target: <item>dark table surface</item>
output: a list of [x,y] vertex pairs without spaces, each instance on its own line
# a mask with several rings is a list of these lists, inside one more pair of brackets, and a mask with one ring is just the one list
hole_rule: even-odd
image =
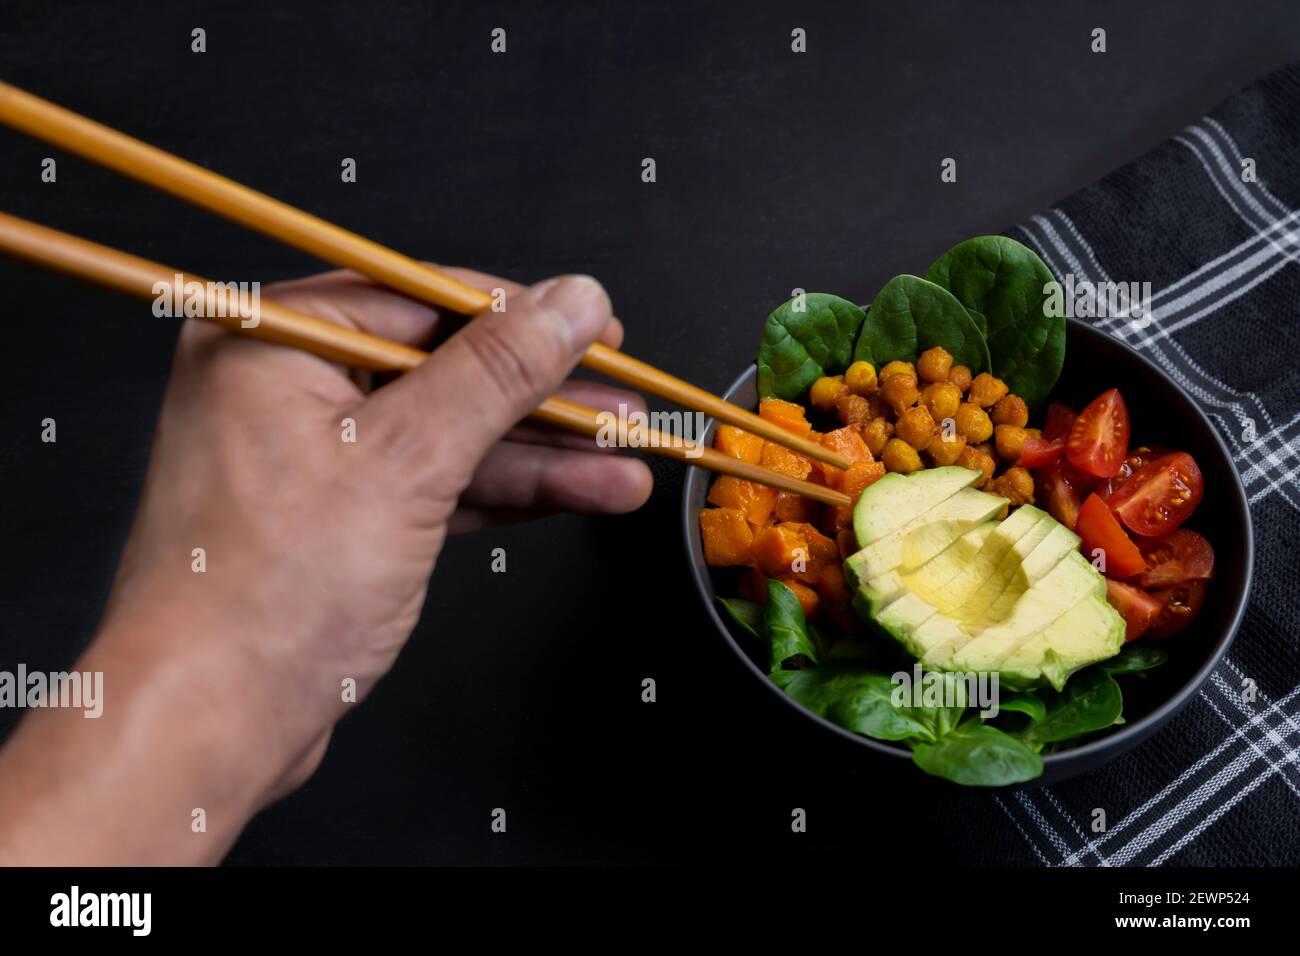
[[[571,270],[601,277],[627,327],[626,350],[705,387],[721,390],[752,358],[766,313],[799,286],[866,302],[889,275],[921,269],[957,239],[1004,229],[1164,140],[1252,78],[1300,55],[1295,2],[802,4],[709,6],[692,4],[314,3],[302,12],[268,3],[96,3],[6,3],[0,34],[0,77],[411,254],[529,280]],[[615,520],[562,517],[455,539],[439,562],[423,619],[393,671],[338,729],[322,768],[304,789],[255,819],[229,858],[236,863],[637,862],[766,857],[853,859],[863,850],[974,863],[1036,863],[993,797],[934,784],[797,719],[743,670],[700,612],[679,534],[680,470],[656,465],[657,491],[642,512]],[[5,293],[0,441],[0,667],[67,668],[92,635],[135,504],[176,331],[138,303],[0,260]],[[8,130],[0,130],[0,209],[211,276],[270,281],[324,268],[307,257]],[[58,420],[58,445],[39,442],[43,417]],[[57,184],[39,181],[44,156],[59,158]],[[809,832],[790,833],[791,808],[808,810]],[[509,811],[507,835],[489,832],[494,807]],[[792,28],[808,30],[808,53],[790,53]],[[341,158],[357,158],[358,182],[340,182]],[[942,158],[958,159],[958,182],[940,183]],[[492,55],[489,32],[507,29],[508,53]],[[1107,29],[1107,53],[1089,52],[1092,28]],[[207,29],[207,53],[190,53],[192,28]],[[508,573],[490,572],[493,548],[507,549]],[[657,679],[658,702],[641,703],[642,678]],[[641,182],[641,159],[656,158],[658,182]],[[13,728],[13,711],[0,713],[0,735]],[[889,826],[901,813],[924,826]]]

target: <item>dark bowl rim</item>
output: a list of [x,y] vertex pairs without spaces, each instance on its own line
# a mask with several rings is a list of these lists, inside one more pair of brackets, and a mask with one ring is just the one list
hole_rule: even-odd
[[[1050,776],[1059,776],[1070,767],[1121,753],[1153,733],[1187,705],[1222,660],[1241,626],[1253,582],[1254,560],[1254,534],[1248,498],[1239,471],[1219,430],[1195,401],[1153,361],[1124,342],[1078,319],[1067,318],[1068,331],[1102,341],[1104,346],[1123,350],[1181,395],[1213,439],[1232,477],[1231,487],[1238,513],[1244,518],[1245,573],[1228,626],[1220,636],[1202,667],[1158,708],[1116,732],[1067,751],[1043,756],[1044,775],[1019,786],[1032,786]],[[696,589],[712,621],[744,666],[778,697],[801,714],[846,739],[892,757],[911,759],[907,748],[854,733],[806,709],[782,691],[751,659],[735,638],[729,625],[720,615],[707,571],[696,564],[691,548],[691,536],[697,520],[691,498],[692,482],[683,482],[683,540]],[[722,394],[730,395],[756,372],[752,364]],[[713,426],[715,419],[706,419],[703,435]]]

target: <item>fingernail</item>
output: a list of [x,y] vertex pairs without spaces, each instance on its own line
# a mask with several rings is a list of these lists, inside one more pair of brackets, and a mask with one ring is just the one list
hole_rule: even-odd
[[607,294],[598,281],[587,275],[570,275],[543,283],[534,289],[539,304],[560,314],[564,320],[561,324],[571,349],[585,348],[597,338],[611,318],[611,305]]

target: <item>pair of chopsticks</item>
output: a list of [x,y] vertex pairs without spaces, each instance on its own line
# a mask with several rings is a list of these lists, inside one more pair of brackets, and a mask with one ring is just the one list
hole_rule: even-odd
[[[414,298],[468,315],[489,309],[493,297],[409,257],[5,83],[0,83],[0,122],[340,266],[354,270]],[[154,299],[156,283],[197,282],[209,289],[206,279],[14,217],[0,213],[0,251],[142,298]],[[263,300],[259,326],[242,328],[237,309],[204,308],[205,315],[224,314],[232,318],[215,320],[233,331],[298,348],[350,366],[381,371],[410,371],[428,356],[426,352],[338,326]],[[848,468],[850,461],[829,449],[612,348],[596,343],[586,351],[581,364],[609,377],[713,417],[835,467]],[[653,429],[631,427],[647,451],[840,506],[850,505],[848,496],[828,488],[780,474]],[[600,412],[551,396],[531,416],[569,430],[594,437],[603,429]]]

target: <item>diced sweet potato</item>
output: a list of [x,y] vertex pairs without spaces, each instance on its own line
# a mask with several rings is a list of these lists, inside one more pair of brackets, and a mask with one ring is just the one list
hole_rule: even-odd
[[856,504],[858,498],[864,489],[885,475],[885,466],[882,462],[870,461],[855,461],[851,467],[842,474],[841,490]]
[[794,574],[797,561],[806,567],[808,560],[808,545],[804,536],[788,526],[777,526],[764,528],[755,535],[751,548],[751,554],[758,567],[771,577],[788,576]]
[[804,409],[801,405],[785,401],[777,398],[770,397],[760,400],[759,412],[760,416],[801,437],[808,437],[811,430],[811,425],[807,420]]
[[853,526],[853,507],[827,506],[823,513],[822,519],[819,526],[822,532],[830,536],[836,536],[844,530],[851,530]]
[[767,587],[768,577],[756,566],[751,564],[746,568],[740,571],[740,577],[738,589],[740,596],[761,604],[766,604],[767,598]]
[[765,440],[761,437],[727,424],[720,424],[716,433],[714,443],[715,449],[745,462],[756,464],[760,462]]
[[819,598],[816,591],[791,577],[784,577],[778,579],[794,592],[801,606],[806,620],[811,618],[816,614],[819,604]]
[[783,491],[778,491],[776,502],[772,514],[778,522],[785,522],[808,523],[814,520],[816,513],[816,503],[796,493]]
[[855,533],[852,527],[839,531],[836,535],[836,541],[841,559],[846,559],[859,550]]
[[846,631],[852,631],[856,625],[856,617],[851,607],[852,594],[845,580],[842,567],[837,563],[828,565],[821,569],[814,586],[820,599],[819,606],[822,614]]
[[792,451],[774,443],[769,442],[763,447],[760,464],[764,467],[792,478],[805,479],[812,469],[812,460],[797,452]]
[[[823,446],[855,462],[871,462],[873,458],[857,426],[849,425],[824,434],[821,440]],[[842,481],[846,472],[832,465],[819,462],[818,464],[823,476],[824,483],[829,487],[838,489],[842,487]]]
[[745,565],[752,562],[751,549],[753,541],[753,532],[743,512],[734,508],[723,507],[703,509],[700,513],[700,523],[706,563],[713,566]]
[[[808,565],[815,565],[819,568],[829,564],[838,564],[840,559],[837,546],[831,538],[824,535],[809,523],[788,524],[789,529],[804,537],[808,550]],[[777,525],[780,527],[788,525]]]
[[708,502],[719,507],[740,509],[750,523],[756,526],[761,526],[767,522],[776,501],[777,489],[728,475],[722,475],[714,483],[708,496]]

